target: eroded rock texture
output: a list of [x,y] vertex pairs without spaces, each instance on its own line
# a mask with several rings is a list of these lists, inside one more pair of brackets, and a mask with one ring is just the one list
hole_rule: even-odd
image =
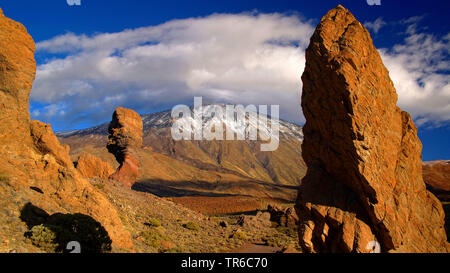
[[130,188],[135,182],[138,174],[139,164],[137,155],[137,151],[142,148],[143,125],[141,116],[134,111],[119,106],[114,113],[108,130],[109,134],[107,147],[109,152],[115,156],[120,165],[116,172],[112,174],[110,178],[121,182]]
[[382,252],[447,252],[446,235],[444,229],[444,214],[441,203],[427,191],[422,178],[421,143],[417,136],[417,130],[408,113],[402,111],[396,106],[397,96],[394,86],[368,32],[346,8],[338,6],[327,13],[316,28],[306,52],[306,67],[302,79],[303,83],[302,106],[306,121],[304,128],[303,157],[309,169],[300,187],[296,208],[300,221],[299,229],[300,243],[304,250],[310,252],[368,252],[367,245],[372,241],[380,242]]
[[35,146],[40,152],[44,154],[48,154],[54,157],[59,164],[65,167],[69,168],[73,167],[73,163],[70,158],[69,153],[70,149],[68,145],[60,145],[59,141],[55,135],[54,135],[50,124],[46,124],[37,120],[33,120],[30,127],[32,139]]
[[0,225],[2,229],[0,236],[0,252],[7,252],[12,249],[22,252],[33,251],[32,247],[25,239],[19,216],[21,210],[26,204],[31,203],[49,213],[80,213],[88,215],[101,223],[107,231],[116,248],[132,249],[132,243],[129,233],[124,229],[116,211],[105,195],[97,190],[76,171],[69,157],[67,146],[62,146],[52,132],[51,126],[38,121],[30,122],[29,107],[29,96],[35,75],[36,65],[34,57],[35,44],[23,25],[4,16],[0,9],[0,166],[0,171],[2,178],[0,185]]
[[267,209],[270,214],[270,220],[276,223],[280,226],[289,227],[294,228],[298,226],[298,217],[294,209],[290,207],[284,208],[276,204],[270,204]]
[[108,179],[110,175],[114,173],[114,170],[109,163],[105,162],[99,158],[95,156],[85,152],[83,152],[78,159],[76,164],[76,168],[84,177],[88,178],[92,178],[96,177],[104,179]]

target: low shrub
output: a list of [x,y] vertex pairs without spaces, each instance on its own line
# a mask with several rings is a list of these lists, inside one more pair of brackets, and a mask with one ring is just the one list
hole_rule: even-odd
[[161,225],[161,224],[160,220],[159,220],[155,218],[151,218],[148,222],[149,223],[145,223],[149,226],[156,227],[160,227]]
[[58,243],[56,241],[57,234],[54,232],[49,228],[41,224],[41,225],[34,226],[31,230],[29,234],[32,244],[38,247],[47,252],[56,252],[56,251],[58,247]]
[[158,250],[161,248],[161,242],[164,241],[169,241],[169,238],[158,230],[156,229],[152,229],[141,232],[140,236],[145,244],[146,244]]
[[182,226],[185,228],[191,230],[196,231],[200,230],[200,226],[197,223],[193,222],[190,222],[186,223]]
[[9,174],[4,172],[0,172],[0,182],[9,182],[10,179],[10,175]]
[[105,188],[105,184],[103,183],[97,183],[93,185],[98,189],[103,190]]
[[286,236],[282,234],[278,233],[276,233],[264,239],[268,246],[275,247],[280,247],[284,246],[284,245],[287,240]]
[[287,235],[289,237],[296,238],[298,236],[297,231],[295,228],[291,227],[277,226],[276,229],[278,232]]
[[241,231],[236,231],[232,236],[233,239],[242,240],[246,240],[247,238],[247,236],[245,232]]

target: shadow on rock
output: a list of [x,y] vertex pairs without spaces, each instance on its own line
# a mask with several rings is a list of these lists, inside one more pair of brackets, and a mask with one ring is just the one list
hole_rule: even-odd
[[27,203],[22,209],[20,219],[26,223],[29,229],[25,234],[32,242],[36,246],[48,252],[70,252],[73,248],[67,249],[69,242],[78,242],[81,248],[81,253],[99,253],[111,251],[111,240],[105,228],[98,222],[90,216],[82,214],[67,214],[57,213],[50,215],[40,208],[35,206],[31,203]]

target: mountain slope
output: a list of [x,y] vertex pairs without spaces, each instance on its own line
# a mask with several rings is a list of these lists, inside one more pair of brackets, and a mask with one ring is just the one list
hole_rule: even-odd
[[437,197],[442,201],[446,201],[446,202],[450,201],[450,160],[439,160],[437,161],[423,162],[423,175],[424,181],[427,185],[428,190],[429,190]]
[[[280,120],[279,148],[272,152],[260,152],[261,141],[226,141],[200,141],[188,140],[176,141],[172,139],[171,128],[174,121],[171,117],[171,111],[164,111],[159,113],[143,115],[144,131],[143,139],[144,148],[139,154],[142,167],[139,174],[137,187],[144,187],[153,192],[161,195],[232,194],[246,195],[291,200],[295,197],[295,188],[300,182],[306,171],[301,155],[301,143],[303,136],[300,126]],[[108,122],[101,125],[87,129],[56,133],[61,143],[70,145],[72,160],[76,161],[81,152],[85,151],[100,157],[117,168],[117,163],[112,155],[106,151]],[[253,128],[259,124],[268,132],[267,124],[263,127],[258,119],[248,116],[250,124]],[[209,106],[203,106],[203,112],[207,111]],[[203,125],[207,124],[208,120],[204,120]]]

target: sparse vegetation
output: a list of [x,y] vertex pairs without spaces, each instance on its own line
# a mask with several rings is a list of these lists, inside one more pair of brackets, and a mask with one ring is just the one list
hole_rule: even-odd
[[41,225],[34,226],[31,230],[29,234],[29,236],[32,242],[32,244],[38,247],[47,252],[55,252],[58,247],[58,243],[56,243],[56,233],[54,232],[49,228],[41,224]]
[[148,222],[147,224],[146,222],[146,225],[154,227],[160,227],[161,225],[161,224],[160,220],[159,220],[155,218],[150,218]]
[[94,184],[95,187],[101,190],[103,190],[105,186],[105,184],[103,183],[98,183]]
[[232,236],[233,239],[242,240],[246,240],[247,238],[247,236],[245,232],[243,231],[238,230],[238,231],[235,232]]
[[266,244],[272,247],[281,247],[283,246],[285,241],[286,241],[283,235],[279,233],[276,233],[269,237],[266,237],[265,240]]
[[183,227],[190,230],[196,231],[200,230],[200,226],[197,223],[193,222],[189,222],[184,224],[183,223]]
[[107,252],[111,251],[111,246],[112,242],[108,234],[102,225],[90,216],[82,214],[64,214],[58,213],[51,215],[28,202],[22,209],[20,219],[25,222],[30,230],[24,235],[36,246],[47,252],[63,252],[67,251],[66,247],[69,242],[74,241],[80,243],[82,253],[94,253]]
[[[261,229],[251,227],[247,228],[235,226],[241,214],[227,215],[217,215],[205,216],[187,209],[168,201],[163,198],[158,198],[150,194],[135,191],[124,188],[119,182],[111,181],[105,184],[105,193],[115,204],[124,225],[130,233],[136,252],[150,253],[154,252],[165,253],[206,253],[229,252],[239,248],[247,242],[260,242],[276,233],[284,231],[269,227]],[[286,241],[280,241],[280,245],[287,246],[298,240],[287,236],[280,237]],[[219,197],[219,201],[226,202],[221,206],[225,207],[230,199]],[[154,226],[152,218],[160,221],[161,226]],[[226,222],[225,227],[220,226],[220,222]],[[261,203],[258,199],[253,198],[256,202]],[[240,231],[234,236],[236,230]],[[94,184],[95,180],[90,182]]]
[[276,231],[269,235],[271,236],[266,236],[263,240],[265,241],[268,246],[275,247],[285,247],[288,245],[294,245],[295,248],[299,248],[298,245],[298,235],[296,229],[287,227],[280,226],[275,229],[275,230]]
[[112,242],[107,232],[101,224],[89,216],[81,214],[55,214],[51,216],[45,224],[46,226],[56,233],[59,246],[57,251],[61,252],[65,251],[67,243],[71,241],[76,241],[80,243],[83,253],[98,253],[111,251],[111,246]]
[[8,182],[10,180],[10,176],[9,174],[4,172],[0,172],[0,182]]
[[154,248],[158,250],[159,251],[161,250],[162,242],[165,241],[169,241],[170,239],[158,229],[153,228],[142,232],[140,236],[145,244]]
[[291,227],[279,226],[277,226],[276,229],[279,233],[284,234],[289,237],[293,238],[297,238],[298,234],[296,229]]

